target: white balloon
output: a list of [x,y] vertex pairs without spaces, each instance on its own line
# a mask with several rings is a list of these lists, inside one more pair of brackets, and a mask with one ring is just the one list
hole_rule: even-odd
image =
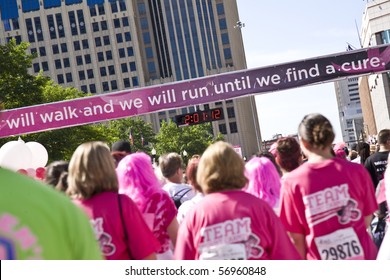
[[0,149],[0,167],[7,168],[16,171],[20,169],[26,169],[30,167],[32,158],[32,154],[28,146],[21,140],[16,141],[11,141],[4,144]]
[[26,144],[30,150],[32,154],[32,157],[31,162],[29,168],[31,168],[35,169],[39,167],[45,167],[48,161],[48,153],[45,147],[41,144],[37,142],[27,142]]

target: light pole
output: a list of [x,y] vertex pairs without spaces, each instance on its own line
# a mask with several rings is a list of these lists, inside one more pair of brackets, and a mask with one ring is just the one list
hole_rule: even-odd
[[185,164],[186,167],[187,163],[187,158],[188,154],[186,150],[183,150],[183,154],[182,152],[183,156],[183,160]]
[[151,151],[152,155],[152,163],[154,167],[155,165],[156,155],[156,151],[154,147]]

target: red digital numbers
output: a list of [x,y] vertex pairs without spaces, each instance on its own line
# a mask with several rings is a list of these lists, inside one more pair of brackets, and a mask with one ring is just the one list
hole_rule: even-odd
[[205,111],[201,111],[179,115],[175,117],[175,121],[177,125],[192,125],[199,124],[207,122],[210,122],[223,119],[223,113],[222,108],[216,108],[214,109],[207,110]]

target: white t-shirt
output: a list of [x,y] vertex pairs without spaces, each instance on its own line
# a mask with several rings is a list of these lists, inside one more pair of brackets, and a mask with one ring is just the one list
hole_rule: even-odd
[[193,191],[191,186],[187,184],[180,184],[169,182],[163,186],[163,190],[164,190],[168,193],[171,198],[175,196],[178,192],[184,189],[189,189],[191,190],[184,194],[180,201],[182,203],[193,198],[195,196],[195,192]]
[[184,220],[187,213],[199,202],[203,199],[204,195],[205,194],[199,193],[198,193],[190,200],[185,201],[179,208],[178,210],[177,219],[179,224]]

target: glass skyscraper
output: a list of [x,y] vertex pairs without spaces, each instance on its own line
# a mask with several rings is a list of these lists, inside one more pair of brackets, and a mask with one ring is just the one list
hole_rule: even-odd
[[[229,0],[80,0],[0,0],[1,19],[0,26],[0,43],[4,43],[14,37],[17,42],[26,41],[30,43],[30,52],[38,52],[38,58],[34,60],[31,72],[36,73],[41,71],[61,85],[75,87],[85,92],[97,94],[119,91],[128,88],[141,87],[190,79],[232,71],[246,69],[246,62],[240,28],[234,28],[239,19],[236,1]],[[156,133],[163,120],[168,121],[173,119],[175,115],[210,108],[223,107],[225,119],[212,123],[214,133],[221,132],[231,144],[241,147],[243,156],[249,157],[258,151],[261,140],[254,97],[244,97],[210,104],[197,104],[184,108],[173,108],[167,111],[150,114],[143,116],[146,121],[151,122]]]

